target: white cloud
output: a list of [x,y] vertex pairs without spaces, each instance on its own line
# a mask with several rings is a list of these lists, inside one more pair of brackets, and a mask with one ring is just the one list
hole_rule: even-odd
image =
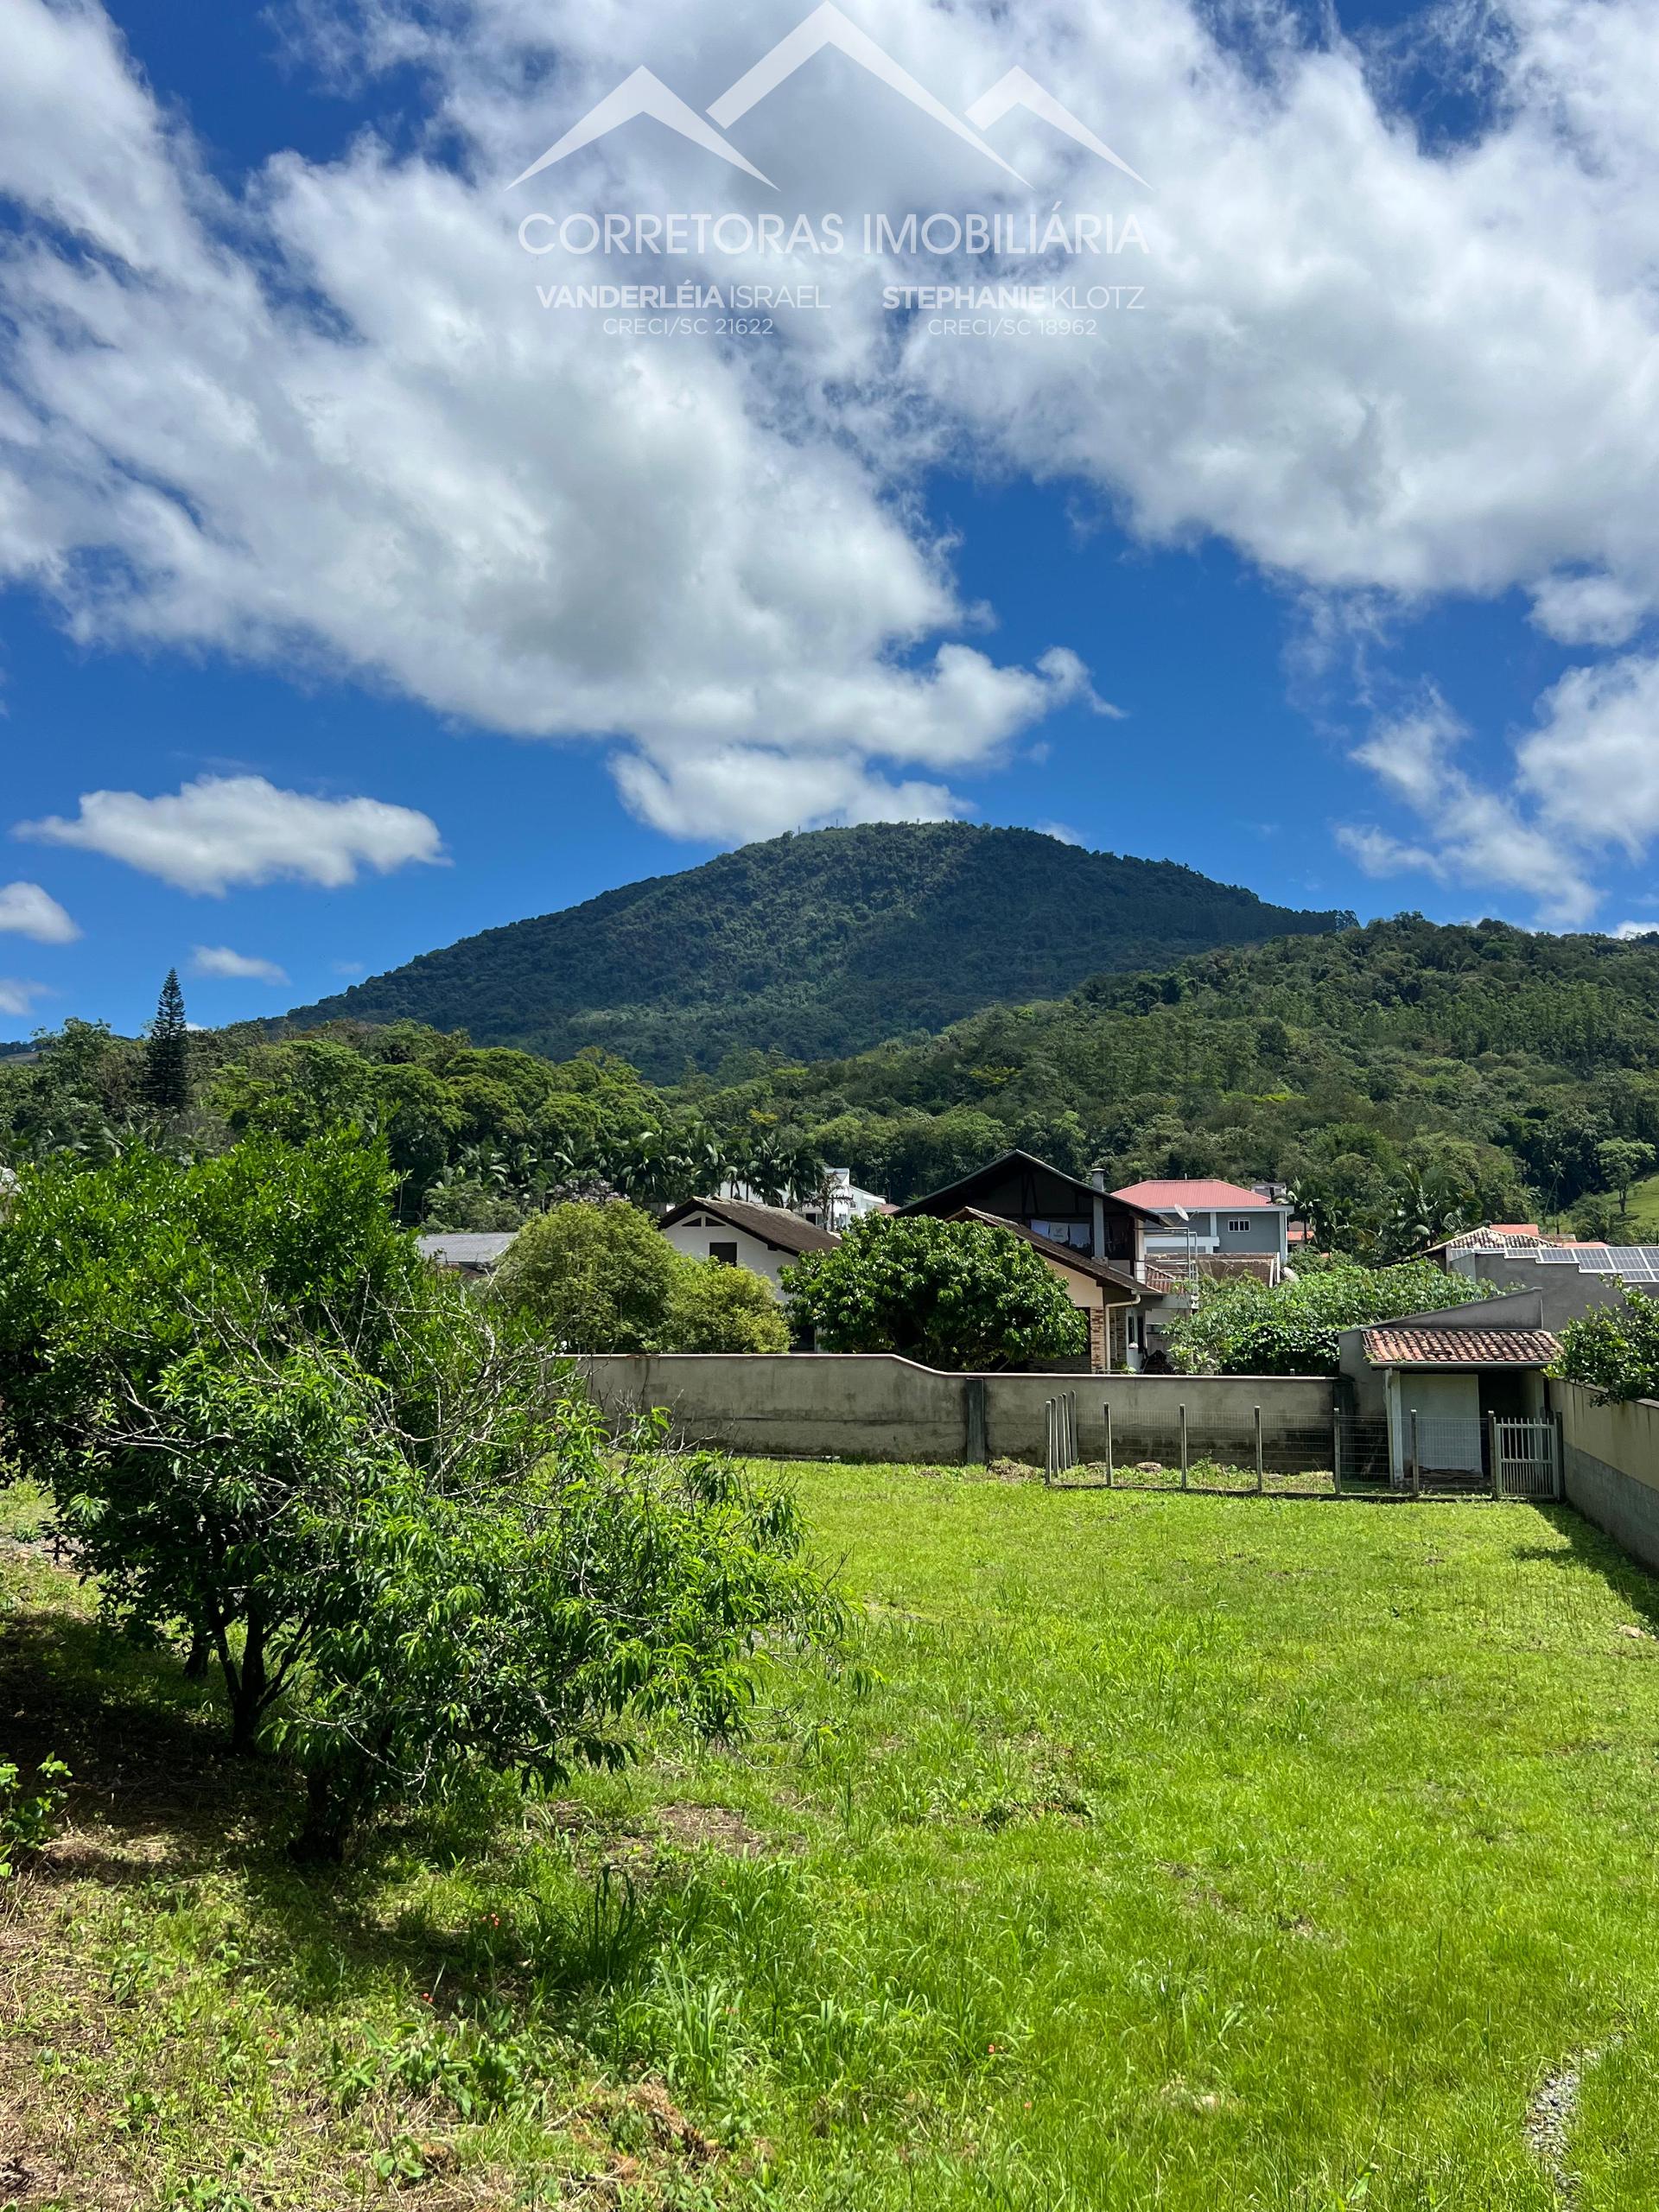
[[[1651,211],[1659,187],[1659,52],[1647,0],[1518,0],[1443,13],[1446,73],[1484,86],[1485,120],[1447,151],[1424,143],[1358,49],[1290,10],[1247,10],[1243,38],[1218,38],[1209,11],[1174,0],[1109,16],[1034,0],[1017,13],[892,0],[878,23],[884,45],[959,115],[1018,63],[1158,187],[1150,197],[1025,110],[986,126],[988,141],[1070,212],[1135,213],[1152,248],[1080,272],[1146,288],[1141,311],[1105,311],[1098,339],[966,343],[882,312],[879,275],[851,257],[705,267],[698,275],[822,284],[832,311],[781,319],[776,340],[751,348],[607,338],[591,317],[537,307],[531,283],[593,279],[595,266],[557,253],[531,270],[512,235],[546,181],[507,196],[507,181],[639,62],[701,111],[804,12],[798,0],[738,0],[715,15],[659,0],[457,0],[316,8],[338,67],[422,63],[463,171],[365,141],[328,167],[285,155],[229,206],[137,81],[96,7],[1,0],[0,181],[37,219],[9,253],[15,406],[0,416],[0,567],[54,595],[84,639],[156,641],[345,670],[490,728],[618,742],[623,795],[658,827],[715,838],[865,810],[957,811],[947,778],[995,764],[1041,717],[1093,690],[957,643],[971,616],[913,499],[919,470],[937,459],[1096,486],[1131,530],[1158,543],[1222,534],[1251,559],[1316,591],[1402,596],[1530,589],[1541,626],[1575,642],[1618,644],[1659,601],[1659,307],[1652,278]],[[1001,173],[919,118],[905,126],[835,57],[817,59],[732,127],[746,156],[806,201],[915,207],[995,205]],[[756,187],[644,120],[559,168],[587,207],[748,206]],[[1448,868],[1524,861],[1525,806],[1491,807],[1452,770]]]
[[1659,659],[1631,656],[1611,663],[1570,671],[1540,702],[1543,725],[1519,747],[1520,780],[1544,817],[1564,836],[1588,849],[1618,848],[1637,859],[1659,829]]
[[1547,578],[1534,588],[1533,620],[1538,627],[1564,644],[1616,646],[1627,641],[1641,625],[1649,608],[1644,595],[1605,575]]
[[1354,755],[1415,818],[1421,842],[1409,844],[1374,826],[1344,826],[1337,835],[1346,850],[1374,876],[1421,871],[1446,880],[1503,887],[1525,894],[1547,924],[1580,926],[1592,918],[1600,899],[1593,880],[1596,862],[1611,853],[1638,859],[1659,831],[1659,660],[1631,655],[1616,662],[1571,671],[1538,701],[1539,726],[1516,744],[1510,787],[1500,791],[1478,782],[1453,758],[1468,733],[1438,696],[1432,695],[1419,712],[1380,726]]
[[28,881],[17,881],[0,887],[0,932],[24,935],[41,944],[65,944],[76,941],[83,933],[63,907],[40,886]]
[[46,987],[38,983],[10,978],[0,978],[0,1016],[20,1018],[29,1014],[35,999],[46,994]]
[[410,863],[442,861],[442,842],[435,823],[417,810],[365,798],[324,799],[279,789],[258,776],[208,777],[187,783],[177,793],[147,798],[134,792],[96,791],[82,795],[78,816],[20,823],[13,834],[27,839],[101,853],[188,892],[221,896],[231,885],[257,885],[287,878],[332,888],[351,885],[364,867],[384,874]]
[[1659,921],[1652,918],[1644,921],[1629,920],[1617,925],[1610,933],[1616,938],[1622,941],[1630,941],[1659,934]]
[[212,947],[198,945],[194,948],[192,964],[195,973],[203,976],[263,982],[273,985],[285,985],[289,979],[282,966],[265,959],[243,954],[226,946]]

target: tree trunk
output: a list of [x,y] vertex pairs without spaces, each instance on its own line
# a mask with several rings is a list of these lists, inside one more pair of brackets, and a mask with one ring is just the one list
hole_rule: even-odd
[[192,1681],[200,1681],[207,1677],[212,1649],[211,1639],[207,1630],[199,1627],[194,1632],[183,1669],[185,1678]]
[[232,1707],[231,1751],[236,1756],[250,1756],[256,1749],[264,1705],[267,1682],[264,1624],[256,1617],[249,1618],[241,1662],[231,1684]]
[[351,1794],[341,1774],[321,1767],[313,1770],[308,1779],[306,1818],[301,1831],[289,1848],[294,1862],[304,1866],[337,1866],[342,1862],[353,1815]]

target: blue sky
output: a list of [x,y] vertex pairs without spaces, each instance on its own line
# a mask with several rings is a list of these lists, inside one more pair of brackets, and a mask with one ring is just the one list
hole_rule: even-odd
[[[804,11],[757,0],[712,32],[650,0],[622,7],[592,51],[580,10],[513,0],[274,9],[259,22],[200,0],[0,1],[21,107],[1,177],[15,338],[0,359],[0,661],[9,823],[0,898],[0,1037],[76,1014],[137,1028],[174,963],[199,1022],[281,1010],[477,929],[561,906],[798,823],[940,812],[1051,828],[1097,848],[1173,858],[1285,903],[1611,929],[1655,912],[1648,849],[1659,826],[1658,664],[1644,653],[1659,578],[1651,237],[1654,105],[1630,79],[1640,11],[1527,3],[1452,69],[1420,20],[1372,9],[1344,16],[1344,36],[1293,21],[1211,54],[1227,130],[1186,89],[1205,26],[1170,0],[1121,19],[1051,5],[1010,11],[1041,76],[1157,180],[1144,215],[1146,309],[1084,340],[954,342],[882,321],[866,288],[749,346],[628,344],[537,312],[525,268],[503,185],[639,60],[676,86],[718,89]],[[741,143],[770,167],[810,137],[866,175],[889,155],[893,118],[833,53],[802,69]],[[643,118],[554,172],[565,207],[652,206],[708,188],[701,162]],[[1014,50],[1001,29],[911,3],[863,21],[916,75],[970,96]],[[982,204],[920,136],[881,185],[888,206]],[[1087,206],[1096,171],[1055,171],[1056,201]],[[1027,175],[1059,143],[1024,118]]]

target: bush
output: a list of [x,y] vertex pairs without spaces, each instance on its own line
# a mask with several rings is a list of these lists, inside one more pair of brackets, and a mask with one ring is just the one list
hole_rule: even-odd
[[1566,1325],[1560,1333],[1561,1351],[1552,1372],[1590,1388],[1604,1400],[1618,1402],[1659,1397],[1659,1300],[1636,1289],[1625,1289],[1623,1308],[1605,1307]]
[[35,1774],[36,1787],[31,1794],[24,1793],[16,1764],[0,1761],[0,1881],[11,1879],[23,1858],[41,1849],[50,1840],[60,1813],[71,1770],[57,1758],[48,1758],[41,1761]]
[[0,1383],[15,1438],[52,1482],[60,1522],[109,1614],[140,1637],[197,1641],[219,1656],[232,1706],[233,1748],[286,1745],[308,1778],[302,1856],[338,1857],[354,1823],[380,1802],[427,1802],[479,1769],[528,1768],[555,1777],[575,1761],[624,1758],[636,1712],[669,1707],[694,1725],[730,1733],[740,1720],[758,1637],[830,1627],[836,1612],[801,1558],[801,1529],[788,1496],[711,1459],[669,1452],[654,1428],[619,1454],[559,1358],[454,1280],[432,1272],[386,1215],[391,1180],[384,1152],[349,1133],[298,1147],[251,1141],[225,1160],[186,1166],[138,1152],[88,1174],[64,1164],[29,1175],[0,1235]]
[[684,1353],[785,1353],[790,1346],[790,1328],[767,1281],[753,1272],[715,1261],[701,1262],[682,1258],[670,1297],[662,1348]]
[[1170,1332],[1174,1363],[1185,1372],[1259,1375],[1336,1374],[1341,1330],[1415,1313],[1443,1310],[1491,1294],[1486,1287],[1423,1260],[1378,1269],[1342,1260],[1308,1268],[1296,1281],[1271,1288],[1253,1279],[1204,1286],[1196,1313],[1177,1319]]
[[648,1216],[624,1201],[596,1205],[572,1203],[556,1206],[520,1230],[495,1274],[493,1293],[506,1309],[524,1318],[562,1349],[578,1353],[632,1352],[660,1349],[680,1258]]
[[894,1352],[936,1368],[996,1369],[1084,1353],[1088,1344],[1087,1322],[1039,1252],[1010,1230],[983,1223],[873,1215],[855,1223],[835,1249],[809,1255],[788,1272],[785,1281],[793,1322],[813,1332],[824,1349],[842,1352]]

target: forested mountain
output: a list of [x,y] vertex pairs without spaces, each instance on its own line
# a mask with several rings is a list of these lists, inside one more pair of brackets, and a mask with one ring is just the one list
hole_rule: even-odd
[[1498,923],[1453,928],[1408,916],[1341,932],[1206,954],[1156,976],[1099,976],[1059,1003],[989,1008],[921,1045],[883,1047],[842,1062],[789,1070],[702,1097],[698,1110],[720,1127],[740,1128],[754,1115],[809,1133],[812,1147],[898,1198],[940,1185],[1003,1146],[1019,1143],[1077,1170],[1103,1160],[1116,1185],[1147,1176],[1204,1175],[1290,1180],[1322,1211],[1337,1242],[1359,1245],[1399,1205],[1491,1217],[1568,1210],[1620,1184],[1618,1144],[1659,1147],[1659,942],[1533,935]]
[[[1659,1156],[1659,942],[1532,935],[1502,924],[1448,928],[1408,918],[1206,954],[1156,975],[1098,976],[1065,999],[985,1009],[935,1037],[823,1062],[768,1066],[734,1084],[701,1075],[664,1088],[601,1052],[558,1062],[404,1024],[346,1024],[270,1042],[256,1025],[191,1038],[191,1104],[162,1128],[168,1146],[213,1151],[253,1130],[296,1139],[343,1122],[384,1135],[400,1178],[404,1217],[454,1228],[510,1227],[555,1196],[621,1191],[645,1203],[683,1198],[735,1173],[770,1196],[813,1188],[823,1164],[851,1166],[858,1181],[902,1199],[940,1185],[1014,1143],[1079,1171],[1103,1161],[1112,1183],[1173,1173],[1289,1181],[1328,1245],[1371,1256],[1412,1250],[1466,1219],[1569,1216],[1601,1235],[1616,1224],[1617,1194]],[[0,1160],[13,1164],[64,1149],[95,1160],[156,1126],[144,1045],[73,1022],[29,1064],[0,1063]]]
[[805,1059],[857,1052],[889,1038],[932,1031],[995,1002],[1055,997],[1096,973],[1164,967],[1207,948],[1339,928],[1353,917],[1276,907],[1177,864],[1092,853],[1030,830],[935,823],[825,830],[750,846],[679,874],[633,883],[568,910],[484,932],[286,1017],[289,1031],[337,1019],[384,1023],[406,1018],[443,1030],[466,1028],[475,1044],[518,1046],[557,1060],[600,1045],[658,1079],[676,1079],[690,1066],[712,1071],[741,1051]]

